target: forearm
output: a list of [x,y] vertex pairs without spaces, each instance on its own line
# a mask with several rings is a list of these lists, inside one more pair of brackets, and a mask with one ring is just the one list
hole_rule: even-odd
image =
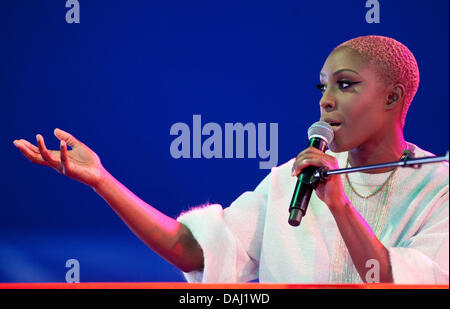
[[153,250],[167,260],[185,272],[203,268],[203,254],[201,249],[198,244],[189,231],[185,226],[174,219],[167,216],[143,201],[123,185],[111,175],[105,171],[101,181],[93,188],[110,206],[133,232],[147,245]]
[[380,282],[393,282],[392,273],[390,267],[390,263],[388,251],[376,236],[364,219],[360,215],[350,202],[348,202],[342,207],[337,207],[332,213],[334,217],[341,235],[345,243],[354,264],[362,280],[366,282],[366,275],[371,268],[366,267],[366,263],[370,260],[375,260],[379,265],[379,276]]

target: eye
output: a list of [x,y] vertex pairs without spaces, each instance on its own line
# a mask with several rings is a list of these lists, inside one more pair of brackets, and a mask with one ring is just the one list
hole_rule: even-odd
[[339,89],[346,89],[354,85],[360,83],[358,82],[354,82],[347,80],[339,80],[338,82],[337,80],[338,87],[339,85]]
[[317,83],[316,88],[323,93],[326,91],[326,85],[324,84],[318,84]]

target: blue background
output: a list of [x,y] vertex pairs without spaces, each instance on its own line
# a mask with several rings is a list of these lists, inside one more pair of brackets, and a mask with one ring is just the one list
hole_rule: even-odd
[[286,162],[305,147],[307,127],[318,119],[320,92],[315,89],[320,70],[329,52],[341,42],[360,35],[375,34],[391,36],[407,45],[417,57],[421,75],[421,84],[409,113],[405,130],[406,139],[436,154],[444,154],[448,148],[449,108],[449,4],[448,0],[418,1],[410,0],[380,1],[381,21],[378,25],[365,22],[366,9],[364,0],[280,1],[119,1],[81,0],[81,24],[67,24],[65,0],[0,0],[0,151],[1,157],[0,282],[65,282],[65,261],[72,258],[80,260],[80,281],[184,281],[181,273],[145,246],[94,191],[82,184],[57,174],[54,170],[30,163],[12,144],[13,139],[25,138],[35,144],[35,134],[43,134],[49,149],[57,149],[59,144],[52,131],[57,127],[66,130],[82,141],[97,153],[108,171],[145,201],[173,217],[192,206],[212,202],[228,205],[243,192],[254,188],[270,170],[259,170],[259,159],[172,159],[169,150],[171,140],[169,129],[175,122],[186,122],[192,127],[192,114],[202,114],[202,123],[215,122],[223,126],[227,122],[279,123],[278,164]]

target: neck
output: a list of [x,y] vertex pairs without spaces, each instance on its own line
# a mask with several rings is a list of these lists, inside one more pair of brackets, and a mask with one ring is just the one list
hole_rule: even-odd
[[[396,130],[386,131],[390,134],[383,134],[383,137],[379,139],[373,139],[349,151],[349,161],[352,166],[360,166],[384,163],[395,161],[398,161],[402,155],[406,147],[406,143],[404,139],[403,132],[401,128],[394,129]],[[388,168],[386,169],[379,169],[367,171],[367,173],[381,173],[390,171],[393,168]]]

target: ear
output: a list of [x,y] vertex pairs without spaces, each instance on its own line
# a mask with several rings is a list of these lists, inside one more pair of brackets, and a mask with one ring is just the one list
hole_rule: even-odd
[[398,84],[393,85],[388,93],[387,100],[386,99],[385,109],[388,110],[392,110],[399,107],[401,108],[403,105],[405,90],[405,86],[402,84],[398,83]]

